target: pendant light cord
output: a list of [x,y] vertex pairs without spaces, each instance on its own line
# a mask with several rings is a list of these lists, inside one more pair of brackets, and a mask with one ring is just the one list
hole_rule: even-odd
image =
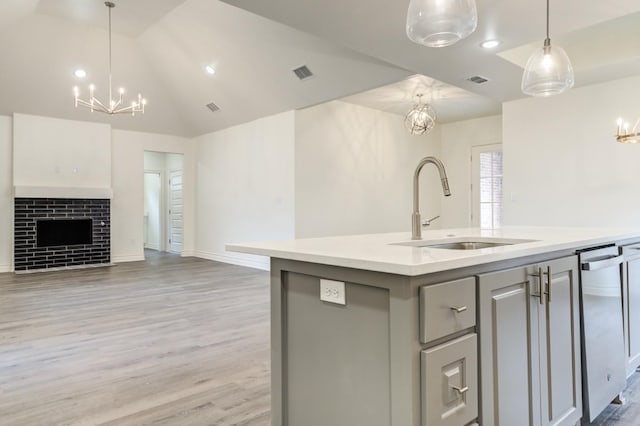
[[105,4],[107,4],[109,11],[109,23],[108,21],[109,26],[108,30],[109,42],[109,103],[111,103],[112,99],[112,45],[111,22],[112,7],[116,6],[109,2]]
[[549,0],[547,0],[546,18],[546,38],[549,39]]

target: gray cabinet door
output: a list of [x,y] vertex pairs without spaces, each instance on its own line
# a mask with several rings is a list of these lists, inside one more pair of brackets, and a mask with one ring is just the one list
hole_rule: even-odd
[[[576,256],[570,256],[538,265],[542,270],[545,297],[542,304],[538,304],[540,361],[541,405],[541,425],[575,425],[582,416],[580,340],[579,293],[578,263]],[[551,277],[547,274],[551,270]]]
[[450,426],[465,425],[477,418],[478,410],[478,398],[477,335],[473,333],[421,352],[422,401],[423,409],[422,426]]
[[531,276],[533,268],[520,267],[513,269],[480,275],[478,283],[481,389],[481,425],[540,425],[540,402],[538,330],[538,297],[534,296],[537,282]]
[[634,245],[633,247],[624,247],[624,253],[628,260],[625,265],[625,269],[626,273],[623,281],[624,285],[623,294],[625,339],[625,343],[627,354],[627,376],[631,375],[640,364],[640,250],[640,246]]

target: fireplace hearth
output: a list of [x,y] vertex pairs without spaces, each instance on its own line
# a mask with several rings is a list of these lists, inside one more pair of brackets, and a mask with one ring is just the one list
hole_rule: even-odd
[[16,272],[57,268],[76,267],[104,264],[110,264],[110,199],[21,198],[15,198],[14,223],[14,267]]

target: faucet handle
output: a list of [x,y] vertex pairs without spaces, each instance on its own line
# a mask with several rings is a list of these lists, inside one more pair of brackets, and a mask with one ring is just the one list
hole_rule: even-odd
[[439,215],[433,217],[429,219],[427,219],[422,221],[421,224],[423,227],[430,226],[432,221],[433,221],[439,218],[441,216]]

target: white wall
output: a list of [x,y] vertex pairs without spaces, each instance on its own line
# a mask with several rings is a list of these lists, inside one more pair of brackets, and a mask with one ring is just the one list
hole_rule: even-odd
[[111,169],[109,160],[111,156],[110,126],[106,124],[94,123],[20,114],[14,114],[13,123],[14,160],[13,179],[15,186],[78,188],[109,188],[111,181]]
[[636,120],[640,114],[638,103],[640,80],[639,76],[602,84],[573,89],[561,95],[546,99],[531,98],[507,103],[503,106],[503,134],[505,207],[504,218],[506,224],[521,225],[598,226],[608,227],[640,226],[640,146],[636,144],[619,144],[614,139],[616,117],[625,117],[631,122]]
[[294,112],[290,111],[195,138],[197,170],[196,219],[196,255],[204,258],[262,268],[268,267],[268,260],[264,257],[225,252],[225,243],[294,238]]
[[183,256],[189,256],[194,254],[195,189],[193,145],[190,140],[174,136],[119,130],[112,130],[112,155],[111,166],[113,195],[112,204],[112,261],[118,262],[144,259],[143,244],[144,192],[143,176],[144,172],[144,151],[150,151],[180,153],[184,155],[184,210],[185,219]]
[[445,124],[441,125],[441,149],[442,155],[441,159],[446,167],[452,195],[442,200],[442,208],[441,227],[446,228],[454,228],[471,226],[470,216],[471,212],[471,195],[470,191],[471,177],[471,164],[470,159],[473,146],[493,144],[502,142],[502,116],[497,116],[488,117]]
[[165,153],[165,169],[169,172],[173,170],[184,170],[184,156],[180,154],[169,153]]
[[[403,117],[353,104],[336,101],[296,111],[295,132],[295,232],[298,238],[322,236],[402,231],[411,231],[412,197],[412,179],[414,170],[421,158],[430,155],[439,156],[439,126],[427,136],[412,136],[403,128]],[[436,167],[427,165],[422,173],[420,194],[422,215],[425,219],[440,214],[440,203],[443,196]],[[437,220],[432,227],[440,226]]]
[[0,272],[7,272],[12,269],[13,259],[13,191],[12,142],[12,117],[0,116]]
[[144,151],[144,170],[163,171],[165,167],[165,153],[149,151]]

